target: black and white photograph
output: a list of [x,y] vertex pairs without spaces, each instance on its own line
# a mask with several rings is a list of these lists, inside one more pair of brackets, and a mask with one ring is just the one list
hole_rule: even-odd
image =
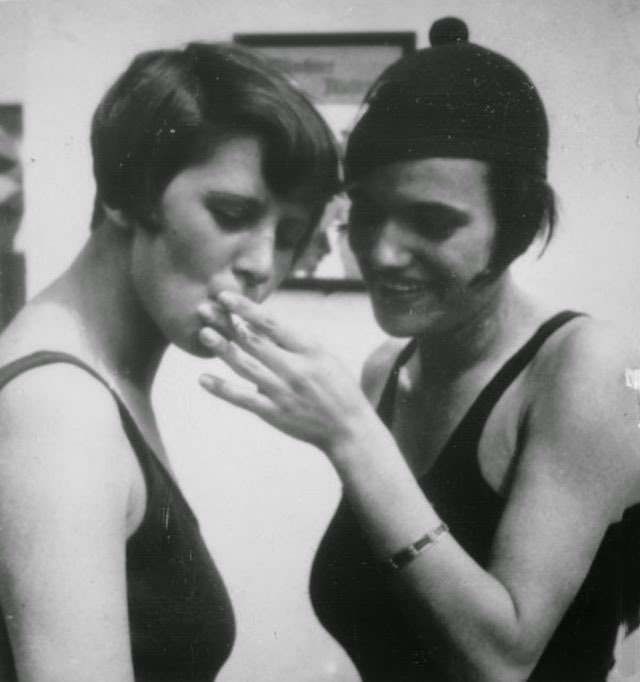
[[[235,34],[234,40],[259,51],[277,68],[292,78],[309,97],[329,125],[342,155],[346,149],[349,134],[358,116],[362,102],[378,75],[394,62],[415,49],[416,33],[408,32],[360,33],[247,34]],[[363,290],[364,286],[358,264],[349,246],[347,229],[349,200],[341,193],[328,202],[317,230],[302,254],[297,258],[291,271],[282,286],[287,288],[318,289],[328,292],[339,290]]]
[[640,2],[636,0],[401,0],[0,0],[0,682],[640,682]]

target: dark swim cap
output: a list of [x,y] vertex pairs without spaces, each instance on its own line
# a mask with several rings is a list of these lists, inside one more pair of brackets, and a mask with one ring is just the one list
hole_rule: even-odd
[[444,18],[434,23],[430,32],[430,47],[405,56],[386,69],[373,85],[365,99],[362,114],[349,139],[346,155],[347,180],[352,180],[377,167],[398,161],[435,157],[470,158],[518,166],[540,177],[546,177],[548,138],[548,124],[543,104],[535,87],[527,74],[505,57],[468,41],[468,30],[465,22],[455,18]]

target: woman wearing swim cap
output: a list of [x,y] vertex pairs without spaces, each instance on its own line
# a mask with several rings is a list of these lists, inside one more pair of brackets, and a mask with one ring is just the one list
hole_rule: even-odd
[[606,325],[581,314],[545,306],[523,294],[511,278],[509,266],[540,235],[549,239],[555,223],[554,195],[547,181],[548,124],[542,101],[528,75],[504,57],[470,42],[464,23],[446,19],[432,28],[432,46],[400,60],[381,75],[366,98],[365,109],[351,136],[346,155],[347,190],[351,198],[350,241],[360,265],[378,323],[392,337],[411,337],[411,342],[392,340],[374,353],[365,364],[362,386],[369,402],[334,358],[285,322],[267,318],[255,305],[231,293],[217,297],[222,306],[251,325],[214,344],[229,365],[258,386],[257,394],[210,376],[202,381],[212,393],[257,414],[286,433],[317,446],[326,454],[342,480],[344,495],[314,560],[310,592],[318,617],[354,660],[365,682],[409,682],[447,680],[603,682],[612,668],[617,629],[637,627],[639,602],[640,451],[634,394],[624,384],[625,367],[638,367],[637,352]]

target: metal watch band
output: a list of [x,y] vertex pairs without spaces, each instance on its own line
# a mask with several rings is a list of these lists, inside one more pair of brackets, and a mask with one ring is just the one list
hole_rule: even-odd
[[428,532],[415,542],[400,550],[383,562],[383,566],[389,570],[397,570],[402,568],[409,563],[425,550],[428,546],[436,543],[441,535],[449,531],[448,526],[443,522],[433,530]]

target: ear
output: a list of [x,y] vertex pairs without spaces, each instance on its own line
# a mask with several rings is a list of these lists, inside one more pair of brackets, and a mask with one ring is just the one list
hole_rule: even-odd
[[118,229],[127,231],[133,228],[133,223],[122,210],[112,208],[103,203],[103,209],[108,221],[112,223]]

